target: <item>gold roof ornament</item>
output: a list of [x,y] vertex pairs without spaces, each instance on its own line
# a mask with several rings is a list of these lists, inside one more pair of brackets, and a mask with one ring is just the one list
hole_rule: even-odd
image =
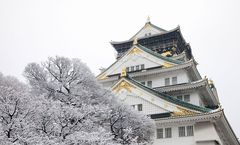
[[213,85],[213,80],[211,79],[209,79],[208,82],[210,85]]
[[168,68],[173,66],[174,65],[165,61],[163,64],[164,68]]
[[133,45],[137,45],[138,43],[138,38],[136,37],[133,42]]
[[196,113],[190,110],[185,109],[181,107],[177,107],[179,111],[174,111],[172,114],[173,117],[179,116],[192,115],[196,114]]
[[172,50],[175,51],[177,50],[176,47],[173,46]]
[[127,73],[126,68],[123,68],[121,73],[121,77],[126,77],[127,75]]
[[165,51],[167,52],[163,52],[161,55],[166,57],[166,56],[170,55],[171,56],[172,55],[171,51]]
[[124,80],[122,80],[119,84],[112,89],[114,92],[118,92],[123,89],[128,90],[126,91],[131,92],[133,87],[133,86]]

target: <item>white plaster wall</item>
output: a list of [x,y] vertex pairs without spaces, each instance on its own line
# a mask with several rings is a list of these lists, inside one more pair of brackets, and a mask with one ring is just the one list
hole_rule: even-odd
[[216,140],[222,145],[223,145],[215,128],[213,124],[214,123],[208,122],[199,122],[201,123],[196,123],[195,126],[195,140],[198,141],[214,140]]
[[143,110],[141,111],[142,113],[147,115],[152,114],[162,113],[167,112],[166,110],[152,103],[145,100],[140,97],[133,95],[127,95],[127,98],[123,101],[130,105],[142,104],[142,108]]
[[122,89],[114,93],[118,96],[118,97],[126,103],[130,105],[143,104],[143,113],[148,114],[152,114],[169,112],[180,111],[176,105],[169,102],[161,98],[157,97],[154,95],[142,90],[141,89],[132,87],[130,90],[124,89]]
[[145,37],[146,32],[147,34],[150,33],[151,33],[151,35],[157,34],[162,32],[154,28],[150,27],[147,28],[146,28],[139,32],[135,37],[140,38]]
[[[192,123],[184,124],[180,124],[172,126],[166,126],[168,125],[163,126],[159,126],[156,128],[164,128],[171,127],[172,129],[172,138],[157,139],[156,137],[156,133],[155,132],[155,137],[154,144],[152,145],[215,145],[215,143],[213,142],[205,142],[197,143],[197,141],[209,141],[216,140],[222,145],[223,145],[215,129],[214,125],[210,122],[203,122],[199,123],[195,123],[194,126]],[[183,126],[190,126],[188,125],[193,125],[194,127],[194,136],[179,137],[178,131],[178,127]]]
[[199,102],[201,101],[200,98],[199,94],[196,92],[192,93],[190,93],[190,103],[195,105],[200,106],[201,103]]
[[184,83],[188,83],[189,81],[189,79],[186,71],[182,70],[179,70],[170,72],[166,73],[163,73],[155,75],[150,75],[146,77],[147,76],[143,77],[141,77],[133,78],[140,82],[145,81],[145,82],[148,81],[152,81],[152,87],[158,87],[165,86],[165,78],[170,78],[170,86],[172,83],[172,77],[177,77],[177,83],[179,84]]
[[109,74],[114,74],[121,73],[123,68],[139,65],[144,64],[146,69],[147,68],[148,68],[160,66],[165,63],[164,62],[164,61],[149,54],[145,53],[141,53],[139,54],[131,54],[127,56],[123,59],[122,59],[113,67],[111,71],[113,71]]

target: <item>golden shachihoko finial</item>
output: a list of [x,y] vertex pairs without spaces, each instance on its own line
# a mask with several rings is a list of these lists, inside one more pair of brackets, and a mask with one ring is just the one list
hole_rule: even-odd
[[121,77],[126,77],[127,75],[126,68],[123,68],[121,73]]

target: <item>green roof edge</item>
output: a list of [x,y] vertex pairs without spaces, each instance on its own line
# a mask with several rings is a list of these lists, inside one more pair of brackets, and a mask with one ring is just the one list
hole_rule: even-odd
[[177,104],[184,107],[197,111],[204,112],[210,112],[211,110],[212,109],[207,108],[194,105],[183,101],[173,97],[167,94],[159,92],[148,87],[144,85],[143,85],[135,80],[129,77],[126,77],[126,79],[130,81],[130,82],[134,84],[151,93],[154,94],[163,99],[171,102],[175,104]]

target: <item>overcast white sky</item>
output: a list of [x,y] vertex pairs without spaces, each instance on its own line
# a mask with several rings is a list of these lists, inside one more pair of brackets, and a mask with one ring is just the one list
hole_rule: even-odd
[[198,68],[203,77],[206,75],[214,80],[221,102],[229,121],[238,137],[240,137],[240,104],[240,96],[239,92],[240,74],[240,4],[240,0],[148,0],[144,1],[140,0],[123,0],[119,1],[107,0],[88,0],[86,1],[74,0],[0,0],[0,71],[6,75],[13,75],[23,81],[22,73],[27,63],[44,61],[50,56],[58,55],[73,58],[79,58],[88,65],[95,74],[99,73],[98,68],[103,67],[107,67],[115,61],[115,54],[114,50],[109,43],[111,40],[118,41],[127,40],[137,32],[144,24],[148,15],[150,15],[152,23],[164,29],[169,30],[175,28],[179,24],[184,37],[191,45],[194,57],[199,64]]

